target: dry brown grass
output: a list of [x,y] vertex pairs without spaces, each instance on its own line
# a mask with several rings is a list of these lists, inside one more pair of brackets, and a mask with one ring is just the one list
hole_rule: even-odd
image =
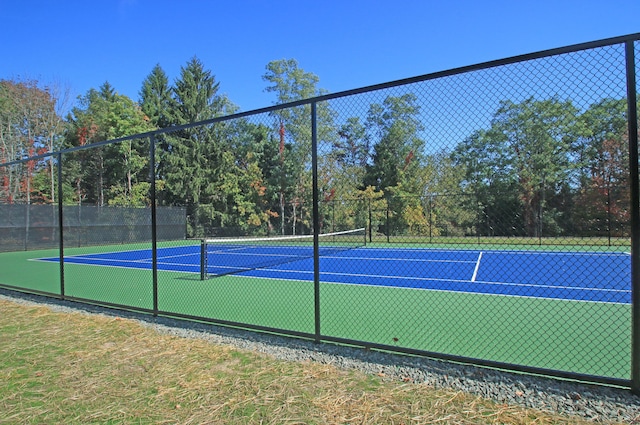
[[135,321],[105,316],[54,312],[44,306],[25,306],[0,299],[0,424],[78,423],[175,424],[543,424],[579,424],[588,422],[575,418],[565,418],[513,406],[501,405],[460,392],[437,390],[418,384],[385,381],[378,377],[309,362],[299,363],[280,361],[260,354],[212,344],[205,341],[161,335]]

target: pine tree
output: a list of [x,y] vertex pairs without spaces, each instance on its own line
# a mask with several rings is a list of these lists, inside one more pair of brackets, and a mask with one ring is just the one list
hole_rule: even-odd
[[166,128],[169,124],[169,117],[171,105],[171,91],[166,74],[158,63],[144,81],[140,93],[140,106],[149,121],[157,128]]

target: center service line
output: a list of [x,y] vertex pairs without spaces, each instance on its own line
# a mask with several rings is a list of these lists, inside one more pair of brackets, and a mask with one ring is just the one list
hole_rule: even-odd
[[474,271],[473,276],[472,274],[471,282],[475,282],[480,264],[481,259],[483,254],[482,250],[479,254]]

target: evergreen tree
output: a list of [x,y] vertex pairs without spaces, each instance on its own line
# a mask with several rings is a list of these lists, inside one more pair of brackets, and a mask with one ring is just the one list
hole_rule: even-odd
[[211,71],[205,69],[203,64],[197,57],[193,57],[185,66],[181,68],[180,78],[175,83],[173,90],[173,101],[170,119],[172,124],[178,125],[203,121],[221,115],[223,108],[222,106],[223,102],[222,96],[218,95],[219,85]]
[[[203,226],[211,226],[211,222],[218,221],[222,226],[226,220],[226,191],[231,191],[229,182],[238,171],[235,165],[235,157],[229,143],[230,131],[227,124],[223,123],[197,126],[167,134],[161,140],[162,151],[159,169],[159,178],[164,180],[166,193],[161,195],[169,203],[186,205],[189,218],[189,231],[191,236],[200,235],[205,231]],[[171,107],[168,116],[170,125],[182,125],[206,120],[235,111],[235,106],[229,102],[227,98],[218,94],[219,86],[211,72],[205,69],[201,61],[194,57],[181,70],[180,78],[176,81],[172,91]],[[198,209],[199,204],[211,205],[204,216]]]
[[140,92],[140,105],[142,110],[151,123],[158,128],[164,128],[168,126],[170,122],[169,115],[172,102],[171,93],[171,88],[169,85],[168,79],[163,69],[157,64],[143,82]]

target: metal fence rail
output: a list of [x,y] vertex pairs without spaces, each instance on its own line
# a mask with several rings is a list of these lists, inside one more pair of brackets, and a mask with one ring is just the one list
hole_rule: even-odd
[[[637,74],[640,33],[430,74],[73,148],[0,164],[0,231],[0,287],[149,313],[275,332],[327,342],[340,343],[630,388],[640,394],[639,291],[640,205],[638,175]],[[29,183],[38,170],[51,177],[56,201],[34,198]],[[260,236],[273,243],[250,244],[239,241],[202,253],[200,239]],[[134,177],[124,175],[109,159],[124,152],[135,152],[141,165]],[[244,256],[287,256],[280,265],[259,268],[243,267]],[[82,226],[83,242],[78,240],[79,215],[91,211],[105,228]],[[276,243],[277,235],[314,235],[307,243]],[[361,228],[367,236],[324,238],[319,235]],[[135,208],[122,202],[136,192],[142,205]],[[199,164],[202,175],[191,175],[183,164]],[[183,167],[182,176],[166,171]]]

